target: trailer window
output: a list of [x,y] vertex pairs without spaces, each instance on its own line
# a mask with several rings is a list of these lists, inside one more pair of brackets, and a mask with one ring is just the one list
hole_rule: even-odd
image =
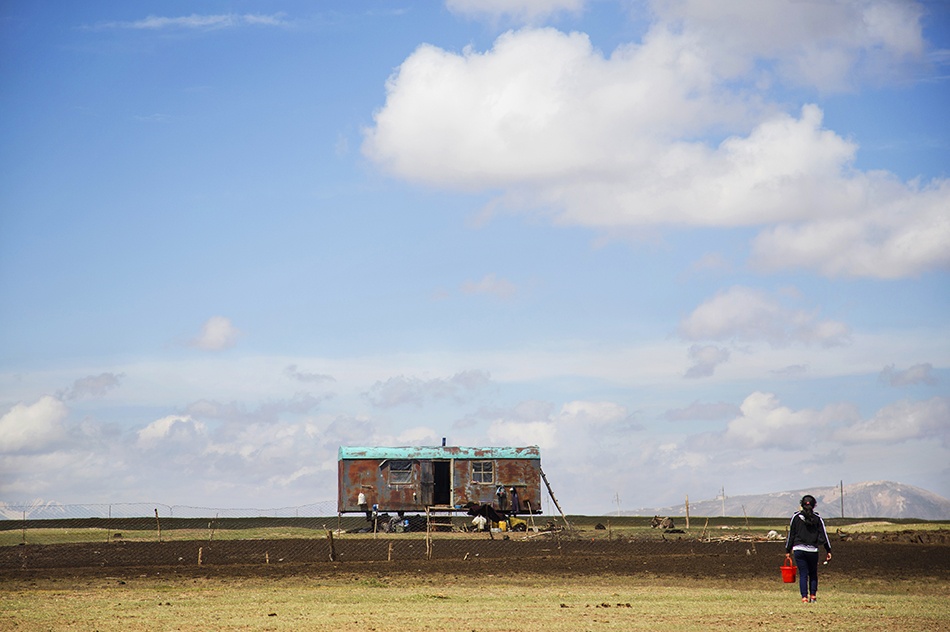
[[389,462],[389,480],[390,484],[406,484],[411,482],[411,462],[408,460],[393,460]]
[[472,481],[475,483],[494,484],[493,467],[493,461],[472,461]]

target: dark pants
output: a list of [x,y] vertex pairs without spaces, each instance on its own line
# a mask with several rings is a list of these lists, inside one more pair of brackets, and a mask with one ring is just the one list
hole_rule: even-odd
[[817,594],[818,582],[818,564],[819,556],[818,552],[809,552],[798,550],[794,550],[794,557],[798,570],[801,596],[804,597]]

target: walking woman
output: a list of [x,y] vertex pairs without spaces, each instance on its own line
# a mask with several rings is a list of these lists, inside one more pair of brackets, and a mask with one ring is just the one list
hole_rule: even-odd
[[796,512],[790,521],[788,538],[786,544],[786,558],[790,557],[792,552],[798,569],[800,589],[803,603],[815,603],[817,598],[818,578],[819,545],[824,547],[826,552],[825,561],[829,561],[832,557],[830,544],[823,521],[815,511],[816,499],[810,495],[804,495],[800,501],[801,511]]

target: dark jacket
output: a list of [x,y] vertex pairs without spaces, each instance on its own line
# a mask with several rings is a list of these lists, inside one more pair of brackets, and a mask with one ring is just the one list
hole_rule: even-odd
[[792,518],[789,527],[789,532],[786,544],[786,552],[790,553],[796,545],[801,545],[815,547],[823,546],[830,553],[831,547],[825,528],[824,522],[816,512],[814,515],[814,523],[810,524],[807,521],[803,512],[799,511]]

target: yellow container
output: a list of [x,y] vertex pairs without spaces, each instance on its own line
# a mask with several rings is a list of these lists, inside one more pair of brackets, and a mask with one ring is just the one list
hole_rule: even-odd
[[508,530],[508,526],[507,521],[499,521],[499,527],[502,532],[506,532]]

